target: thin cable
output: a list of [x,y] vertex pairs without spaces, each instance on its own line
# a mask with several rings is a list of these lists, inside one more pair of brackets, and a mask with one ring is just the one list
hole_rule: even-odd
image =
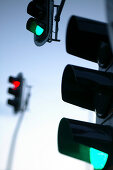
[[12,170],[12,164],[14,159],[14,155],[15,149],[17,138],[19,131],[20,128],[24,117],[24,112],[22,111],[21,113],[18,121],[15,129],[13,135],[11,143],[9,152],[8,157],[7,165],[6,166],[6,170]]

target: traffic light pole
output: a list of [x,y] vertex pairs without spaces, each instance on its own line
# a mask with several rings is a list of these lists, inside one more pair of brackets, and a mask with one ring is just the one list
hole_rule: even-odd
[[13,134],[10,147],[8,155],[7,163],[6,168],[6,170],[12,170],[12,167],[14,158],[16,143],[17,139],[20,128],[23,120],[25,111],[21,111],[21,113],[15,128]]
[[14,158],[16,143],[17,139],[20,128],[24,118],[24,116],[28,106],[31,92],[31,86],[26,86],[28,90],[25,101],[23,107],[23,108],[20,112],[20,116],[17,123],[15,128],[13,134],[10,147],[7,161],[6,170],[12,170],[12,167]]

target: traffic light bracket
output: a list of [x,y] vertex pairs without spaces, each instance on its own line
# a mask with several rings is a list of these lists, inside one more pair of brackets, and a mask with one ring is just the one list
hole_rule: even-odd
[[66,0],[61,0],[61,4],[59,5],[54,5],[54,8],[56,8],[56,12],[55,19],[54,19],[56,23],[55,28],[55,39],[52,38],[53,41],[58,41],[58,42],[61,40],[58,40],[58,36],[59,26],[58,25],[60,20],[60,16],[64,6]]

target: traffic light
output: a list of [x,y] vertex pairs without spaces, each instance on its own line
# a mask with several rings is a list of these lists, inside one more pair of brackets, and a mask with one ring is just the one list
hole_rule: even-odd
[[35,43],[37,46],[41,46],[45,44],[47,41],[50,42],[52,41],[52,36],[53,20],[53,14],[54,4],[53,0],[35,0],[31,1],[28,5],[27,9],[27,13],[31,15],[32,16],[34,16],[28,20],[26,26],[27,29],[33,33],[34,33],[34,39]]
[[108,24],[76,16],[72,16],[69,21],[67,28],[66,39],[66,50],[69,54],[97,63],[99,66],[99,70],[95,70],[77,66],[71,65],[67,65],[64,70],[62,78],[61,92],[63,101],[67,102],[86,109],[96,112],[96,118],[99,124],[96,124],[63,118],[60,122],[58,132],[58,148],[59,152],[72,157],[92,164],[95,170],[107,169],[113,167],[113,119],[110,124],[109,120],[107,125],[103,125],[106,121],[112,117],[113,118],[113,58],[107,25]]
[[12,99],[8,99],[8,104],[12,106],[13,106],[15,114],[16,113],[20,111],[21,111],[22,99],[23,87],[24,81],[22,73],[20,73],[16,76],[18,77],[14,77],[10,76],[9,78],[9,82],[13,85],[12,89],[11,86],[8,90],[8,93],[13,95],[15,97]]
[[100,170],[104,168],[109,167],[113,165],[113,156],[112,158],[113,150],[113,127],[84,122],[70,119],[64,118],[60,121],[60,122],[58,130],[58,148],[59,152],[66,155],[86,162],[92,164],[95,170]]

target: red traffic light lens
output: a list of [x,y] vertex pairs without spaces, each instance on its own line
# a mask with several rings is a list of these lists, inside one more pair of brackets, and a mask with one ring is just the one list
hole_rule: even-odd
[[15,90],[20,86],[20,82],[18,81],[13,81],[12,83],[14,86],[13,90],[14,89]]

